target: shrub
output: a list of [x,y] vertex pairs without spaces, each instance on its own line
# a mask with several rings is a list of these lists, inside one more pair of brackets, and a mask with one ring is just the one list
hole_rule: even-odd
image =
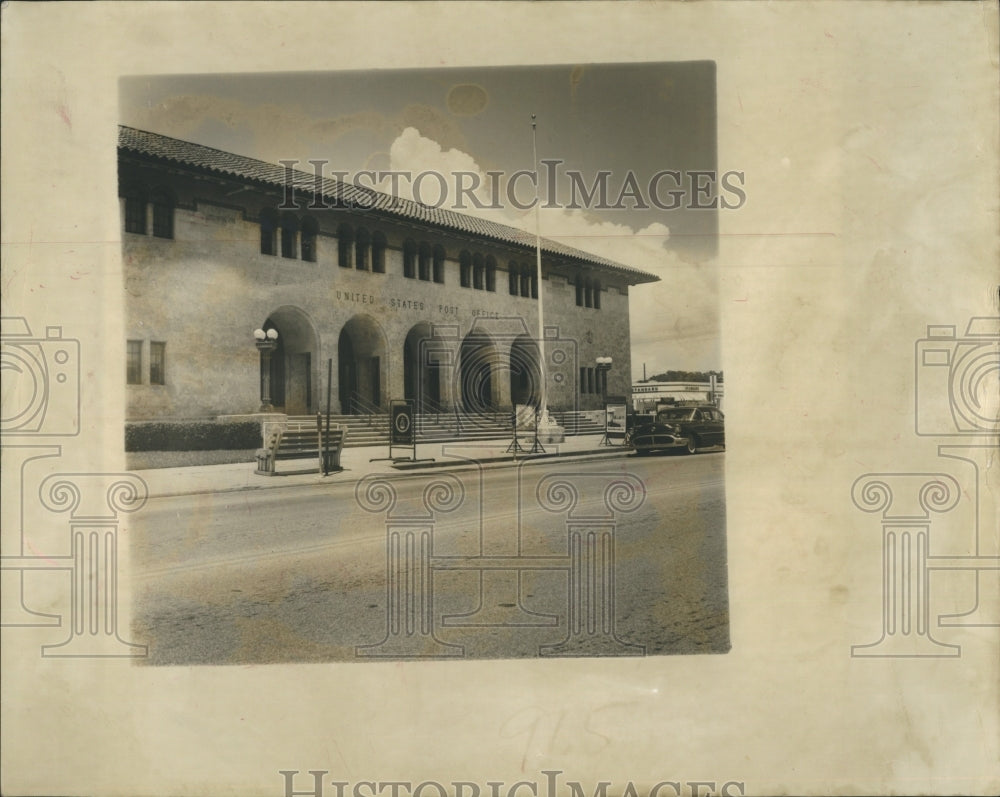
[[261,432],[259,423],[248,421],[223,423],[208,421],[169,421],[171,422],[125,423],[125,452],[155,451],[185,451],[240,450],[259,448],[261,444]]

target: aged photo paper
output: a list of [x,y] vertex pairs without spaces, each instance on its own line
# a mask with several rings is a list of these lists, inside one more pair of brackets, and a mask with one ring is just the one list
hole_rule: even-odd
[[2,792],[6,794],[546,797],[844,794],[993,794],[1000,791],[1000,443],[1000,44],[997,3],[793,3],[5,3],[2,8],[2,601]]

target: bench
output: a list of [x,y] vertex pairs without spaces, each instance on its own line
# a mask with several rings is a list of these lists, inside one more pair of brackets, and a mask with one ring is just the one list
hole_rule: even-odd
[[288,421],[283,424],[265,428],[264,446],[256,452],[257,465],[255,473],[270,476],[277,475],[277,461],[310,458],[316,458],[318,472],[324,473],[323,452],[327,452],[329,457],[326,472],[338,471],[342,469],[340,459],[346,436],[346,428],[331,423],[328,433],[321,416],[317,414],[315,421]]

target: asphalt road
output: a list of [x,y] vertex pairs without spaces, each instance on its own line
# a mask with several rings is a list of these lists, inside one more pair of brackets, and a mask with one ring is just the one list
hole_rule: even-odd
[[[148,664],[168,665],[303,662],[431,655],[475,658],[722,653],[729,649],[723,452],[696,455],[567,462],[551,460],[523,466],[398,474],[359,498],[355,484],[345,483],[152,499],[136,517],[130,531],[133,641],[149,645]],[[390,554],[393,562],[425,562],[425,566],[402,571],[402,580],[387,589]],[[420,559],[421,540],[430,559]],[[391,619],[389,605],[400,608]]]

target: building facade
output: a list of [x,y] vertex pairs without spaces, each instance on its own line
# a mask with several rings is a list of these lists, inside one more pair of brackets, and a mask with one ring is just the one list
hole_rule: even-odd
[[653,414],[661,404],[692,403],[713,404],[722,410],[724,397],[724,386],[722,381],[702,382],[646,382],[633,383],[631,390],[633,410],[640,414]]
[[[541,284],[537,282],[534,235],[467,215],[427,206],[157,134],[123,127],[119,129],[119,183],[126,299],[128,420],[204,418],[255,413],[267,399],[274,409],[294,416],[326,410],[328,384],[334,413],[384,411],[390,399],[412,399],[425,411],[505,410],[516,404],[537,404],[545,385],[547,406],[556,411],[600,408],[604,394],[626,395],[630,387],[628,288],[658,279],[654,275],[543,239]],[[270,331],[272,353],[255,346],[254,330]],[[545,340],[538,346],[538,299],[544,303]],[[598,357],[613,358],[608,373],[594,366]],[[544,349],[544,369],[539,367],[539,349]]]

